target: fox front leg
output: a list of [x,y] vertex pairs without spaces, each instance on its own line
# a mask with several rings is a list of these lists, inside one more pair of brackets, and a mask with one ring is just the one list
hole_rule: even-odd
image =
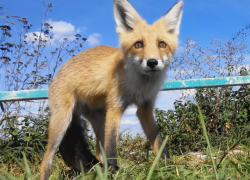
[[[150,102],[146,103],[142,104],[144,105],[139,105],[137,111],[137,115],[139,119],[143,129],[153,148],[156,154],[159,150],[162,144],[162,140],[159,133],[158,128],[155,122],[155,120],[153,114],[153,107],[154,109],[153,103],[149,103]],[[161,157],[162,159],[169,158],[169,153],[167,148],[165,147],[161,155]]]
[[120,120],[123,112],[122,109],[114,106],[111,108],[107,108],[106,115],[104,134],[104,142],[102,143],[103,145],[107,160],[108,166],[110,166],[112,169],[112,173],[115,173],[119,168],[117,164],[117,147],[118,135]]

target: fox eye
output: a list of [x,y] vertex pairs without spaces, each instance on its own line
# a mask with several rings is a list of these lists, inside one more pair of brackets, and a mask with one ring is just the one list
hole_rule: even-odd
[[134,45],[135,48],[138,49],[143,47],[143,42],[141,41],[137,41]]
[[161,48],[166,48],[167,44],[163,41],[160,41],[158,45],[160,49]]

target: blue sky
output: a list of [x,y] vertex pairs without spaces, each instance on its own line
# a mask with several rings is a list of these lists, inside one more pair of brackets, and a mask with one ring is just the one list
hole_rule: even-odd
[[[219,39],[228,39],[240,28],[248,24],[250,19],[250,13],[249,9],[250,5],[250,0],[208,0],[184,0],[184,11],[180,33],[180,40],[185,41],[186,36],[190,36],[190,38],[204,45],[210,42],[212,36]],[[50,19],[54,21],[63,21],[72,24],[77,29],[82,29],[81,34],[86,37],[95,33],[100,34],[99,39],[100,44],[118,46],[118,37],[115,31],[115,23],[113,17],[113,0],[94,0],[88,1],[76,0],[72,1],[66,0],[43,1],[53,3],[53,11],[49,16]],[[43,11],[42,1],[36,0],[1,0],[0,6],[4,7],[6,9],[5,13],[9,15],[16,15],[28,18],[31,23],[34,24],[34,29],[39,26],[42,19]],[[159,1],[151,0],[130,0],[131,3],[145,20],[146,19],[148,23],[152,23],[163,15],[177,0],[163,0]]]
[[[51,2],[53,5],[52,11],[46,20],[50,20],[54,26],[55,33],[57,33],[57,38],[54,40],[59,42],[61,37],[71,37],[77,33],[89,39],[83,48],[86,49],[96,45],[109,45],[118,47],[118,36],[115,31],[115,24],[113,16],[113,0],[93,0],[89,1],[77,0],[72,1],[66,0],[52,0],[43,2],[47,3]],[[187,35],[193,40],[204,46],[209,44],[212,36],[218,39],[230,39],[237,30],[244,27],[250,23],[250,0],[184,0],[184,10],[180,32],[180,43],[185,41]],[[43,12],[43,6],[42,1],[36,0],[1,0],[0,7],[4,7],[6,15],[14,15],[28,18],[29,22],[34,25],[32,31],[37,31],[42,20]],[[176,0],[130,0],[130,2],[144,19],[149,23],[152,23],[158,19],[172,7]],[[162,109],[168,109],[173,107],[172,105],[175,99],[178,99],[181,95],[181,91],[172,91],[168,92],[161,92],[158,98],[156,106]],[[139,123],[133,115],[136,109],[132,106],[126,113],[121,124],[121,129],[128,127],[132,128],[132,131],[140,129]],[[5,19],[0,19],[1,22]]]

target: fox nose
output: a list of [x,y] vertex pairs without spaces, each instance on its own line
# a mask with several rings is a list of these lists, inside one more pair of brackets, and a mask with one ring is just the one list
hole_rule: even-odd
[[154,68],[158,65],[158,61],[155,59],[149,59],[147,62],[147,66],[148,66],[153,69]]

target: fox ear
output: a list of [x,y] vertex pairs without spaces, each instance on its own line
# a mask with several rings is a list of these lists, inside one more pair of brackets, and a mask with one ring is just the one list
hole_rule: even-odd
[[183,10],[183,1],[179,1],[163,16],[160,20],[166,25],[168,33],[178,35],[179,33],[180,24],[182,16]]
[[117,33],[119,33],[125,31],[133,31],[134,28],[137,22],[141,20],[141,18],[140,16],[130,3],[126,0],[114,0],[114,16],[116,24],[116,29]]

